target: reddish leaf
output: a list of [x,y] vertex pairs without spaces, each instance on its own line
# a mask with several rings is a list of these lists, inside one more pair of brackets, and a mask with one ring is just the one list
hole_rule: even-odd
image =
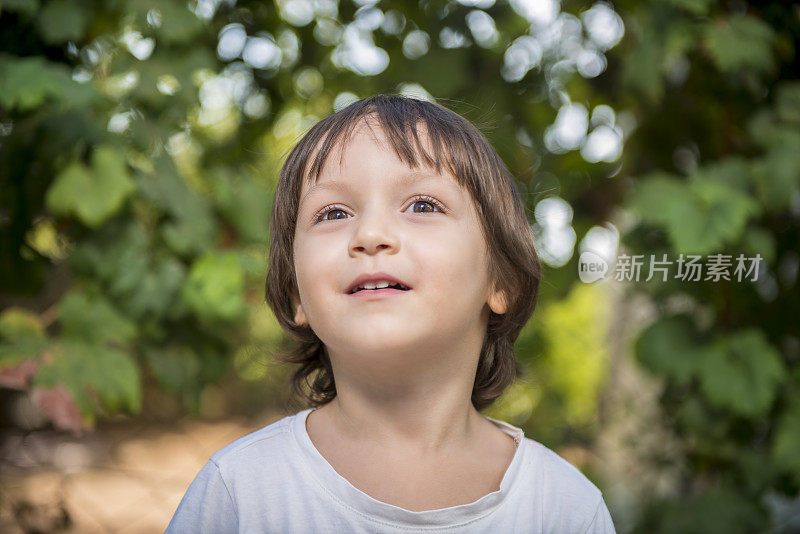
[[29,359],[16,363],[18,364],[0,370],[0,386],[16,389],[23,390],[29,386],[30,380],[39,368],[39,362]]
[[31,395],[33,402],[43,410],[47,416],[53,423],[56,428],[71,431],[79,437],[83,435],[84,431],[90,429],[85,424],[81,416],[80,411],[72,396],[65,386],[58,385],[53,388],[44,388],[38,387],[33,389]]

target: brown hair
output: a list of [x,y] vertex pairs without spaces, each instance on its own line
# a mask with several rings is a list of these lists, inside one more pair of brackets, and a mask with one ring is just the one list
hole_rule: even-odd
[[[305,179],[317,180],[331,149],[341,140],[345,146],[358,122],[376,118],[397,155],[413,169],[420,165],[419,159],[440,173],[443,164],[470,193],[475,203],[489,252],[489,274],[495,289],[501,290],[506,298],[507,309],[504,314],[490,313],[471,398],[474,408],[481,410],[490,405],[522,372],[513,350],[513,344],[536,306],[541,268],[525,209],[514,181],[498,154],[475,126],[456,113],[434,103],[396,95],[376,95],[356,102],[316,123],[292,149],[280,172],[271,215],[269,264],[266,281],[266,299],[280,324],[299,344],[288,352],[274,356],[280,361],[301,365],[292,376],[292,393],[316,406],[326,404],[336,397],[336,386],[329,358],[324,345],[309,326],[296,324],[294,302],[299,300],[294,268],[293,247],[301,187]],[[417,131],[419,125],[424,125],[433,150],[431,155],[424,150]]]

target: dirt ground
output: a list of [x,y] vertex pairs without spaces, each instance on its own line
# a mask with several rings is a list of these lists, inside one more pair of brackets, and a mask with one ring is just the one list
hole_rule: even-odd
[[50,430],[28,432],[16,431],[0,434],[0,531],[7,534],[56,532],[133,534],[164,532],[190,482],[214,452],[237,438],[280,419],[281,413],[270,413],[248,423],[242,417],[216,421],[186,420],[170,424],[136,422],[107,424],[81,438]]

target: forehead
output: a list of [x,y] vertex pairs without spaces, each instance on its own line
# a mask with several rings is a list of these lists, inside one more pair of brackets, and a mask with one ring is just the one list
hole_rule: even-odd
[[[382,176],[391,175],[400,183],[436,178],[458,184],[452,171],[448,156],[444,147],[434,145],[428,135],[424,122],[405,131],[401,128],[392,128],[393,134],[389,135],[376,118],[367,116],[361,118],[349,128],[341,132],[328,151],[322,154],[322,160],[319,164],[318,172],[314,172],[314,163],[325,142],[323,138],[310,154],[308,169],[302,180],[302,196],[311,191],[323,188],[323,184],[333,181],[342,176],[345,167],[368,167],[372,164],[384,172],[375,173]],[[380,158],[380,164],[365,158]]]

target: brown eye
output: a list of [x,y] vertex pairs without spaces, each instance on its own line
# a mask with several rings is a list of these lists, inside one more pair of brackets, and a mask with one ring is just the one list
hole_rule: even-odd
[[[315,224],[322,222],[328,221],[332,221],[347,218],[348,214],[342,209],[335,206],[330,206],[325,208],[315,216],[313,220]],[[330,218],[327,216],[331,213],[337,214]]]
[[[418,207],[422,207],[421,211],[424,212],[432,212],[436,211],[436,208],[431,202],[423,200],[419,200],[414,202],[414,211],[418,211],[415,209]],[[427,206],[431,208],[430,210],[423,209]]]
[[444,214],[448,212],[444,205],[438,200],[432,197],[425,195],[416,195],[413,199],[412,203],[409,207],[415,213],[439,213]]
[[[323,219],[326,220],[333,220],[345,218],[347,214],[342,210],[340,209],[332,209],[323,215]],[[339,214],[342,216],[334,216],[330,218],[327,216],[333,213],[334,214]]]
[[[417,200],[414,204],[414,211],[418,213],[433,212],[440,211],[439,208],[432,203],[425,200]],[[417,206],[422,208],[417,212]],[[425,209],[426,206],[432,209]]]

